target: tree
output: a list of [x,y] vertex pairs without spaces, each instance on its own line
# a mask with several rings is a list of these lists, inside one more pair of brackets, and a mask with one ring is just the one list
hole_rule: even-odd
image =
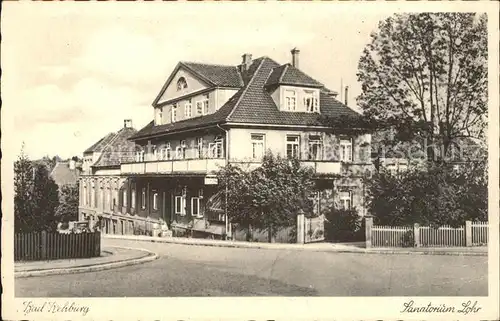
[[440,226],[445,224],[455,226],[463,225],[466,220],[472,220],[487,221],[488,217],[487,212],[488,204],[487,195],[486,158],[478,161],[468,163],[465,167],[458,170],[445,163],[435,163],[424,170],[413,168],[403,172],[393,174],[383,169],[372,176],[366,183],[368,211],[373,215],[376,224],[397,226],[418,223],[423,225]]
[[31,196],[33,188],[33,167],[31,162],[25,154],[24,151],[24,142],[18,160],[14,164],[14,190],[15,194],[14,197],[15,231],[22,231],[26,230],[33,225],[34,202]]
[[416,14],[398,14],[379,23],[378,30],[371,35],[371,41],[364,50],[358,65],[358,78],[362,86],[362,92],[357,101],[367,117],[393,124],[402,138],[410,140],[416,137],[423,137],[429,140],[431,145],[442,145],[445,154],[454,139],[464,137],[484,138],[487,118],[487,16],[473,13],[420,13]]
[[56,220],[55,213],[59,203],[58,187],[54,180],[50,176],[46,166],[42,165],[35,165],[35,171],[32,196],[35,206],[34,219],[36,222],[36,228],[41,230],[52,231],[56,229]]
[[45,165],[41,164],[33,164],[24,153],[24,144],[20,155],[14,165],[14,186],[15,190],[14,201],[15,231],[31,231],[52,230],[56,227],[54,213],[59,203],[58,196],[58,188],[53,179],[49,177],[48,171]]
[[56,215],[60,221],[67,222],[72,220],[76,220],[78,217],[79,195],[79,187],[78,183],[73,185],[65,185],[61,188],[60,197],[60,203],[56,211]]
[[229,164],[218,172],[221,191],[226,194],[228,212],[230,213],[229,219],[234,223],[238,223],[249,227],[249,236],[253,227],[268,229],[268,241],[272,242],[274,236],[279,228],[295,225],[297,212],[301,209],[308,213],[312,213],[312,203],[310,196],[314,188],[313,175],[313,170],[309,168],[300,166],[300,162],[296,159],[288,159],[273,155],[268,152],[263,158],[262,165],[253,171],[246,171],[236,166]]

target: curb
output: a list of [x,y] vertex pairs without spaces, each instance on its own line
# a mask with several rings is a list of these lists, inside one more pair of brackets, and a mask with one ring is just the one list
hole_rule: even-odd
[[369,254],[383,254],[392,255],[396,254],[409,255],[438,255],[461,256],[488,256],[488,252],[448,252],[440,250],[438,251],[412,251],[384,250],[357,248],[350,249],[342,248],[320,248],[297,246],[298,247],[288,246],[282,246],[274,244],[264,243],[252,243],[224,241],[216,242],[204,241],[189,239],[166,238],[152,237],[135,237],[120,235],[106,235],[102,238],[113,239],[119,239],[133,241],[142,241],[156,243],[165,243],[185,245],[220,247],[235,248],[246,248],[272,250],[312,251],[313,252],[346,253]]
[[67,274],[71,274],[87,272],[92,272],[105,270],[128,266],[145,263],[158,259],[158,255],[156,253],[140,248],[136,248],[117,246],[109,246],[112,247],[126,249],[136,250],[146,252],[146,255],[136,258],[129,259],[106,263],[73,267],[52,269],[34,270],[23,271],[15,272],[14,275],[15,278],[22,278],[40,276],[56,275]]

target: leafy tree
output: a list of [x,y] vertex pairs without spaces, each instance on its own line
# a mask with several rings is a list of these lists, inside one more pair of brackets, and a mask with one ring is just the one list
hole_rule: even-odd
[[58,186],[52,178],[51,178],[47,169],[44,165],[35,165],[35,171],[33,189],[32,198],[34,202],[35,206],[34,218],[37,222],[36,228],[41,230],[52,231],[56,228],[56,221],[55,212],[59,204]]
[[61,188],[60,195],[60,203],[56,211],[56,216],[58,216],[61,221],[66,222],[78,219],[79,194],[79,187],[78,183],[73,185],[65,185]]
[[486,159],[470,163],[458,170],[447,164],[437,163],[425,170],[413,169],[395,174],[382,170],[375,173],[367,182],[367,201],[368,211],[373,215],[376,224],[397,226],[418,223],[424,225],[439,226],[447,224],[454,226],[464,225],[465,220],[474,220],[487,221],[487,194]]
[[398,130],[399,139],[412,140],[415,136],[427,138],[431,144],[444,146],[445,154],[452,140],[462,137],[484,138],[487,118],[487,16],[473,13],[420,13],[416,14],[398,14],[380,22],[378,30],[371,35],[371,41],[364,50],[358,65],[358,79],[362,85],[362,93],[358,98],[358,103],[367,117],[393,124],[394,128]]
[[355,208],[349,209],[339,209],[332,206],[325,212],[325,239],[329,241],[363,241],[363,234],[364,230],[361,229],[361,222],[359,214]]
[[56,227],[54,213],[59,203],[58,198],[58,187],[50,176],[45,165],[41,164],[33,164],[24,153],[24,144],[20,155],[14,165],[14,186],[15,190],[14,201],[15,227],[15,231],[31,231],[52,230]]
[[34,207],[35,207],[32,197],[31,198],[33,187],[33,167],[31,162],[25,154],[24,151],[24,143],[18,159],[14,164],[14,170],[15,174],[14,179],[14,190],[15,194],[14,197],[15,231],[21,231],[28,230],[30,226],[33,226]]
[[282,227],[292,226],[296,221],[296,215],[300,209],[307,213],[312,213],[312,202],[309,198],[314,188],[313,175],[313,169],[302,167],[297,159],[288,159],[275,156],[268,152],[263,158],[262,165],[253,171],[246,171],[233,165],[228,165],[220,170],[218,174],[221,189],[226,195],[230,222],[242,224],[249,227],[249,238],[253,227],[268,229],[268,241],[272,242],[277,230]]

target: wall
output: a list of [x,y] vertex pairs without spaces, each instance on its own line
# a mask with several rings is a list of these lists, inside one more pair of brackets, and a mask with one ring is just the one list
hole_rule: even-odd
[[[203,137],[203,153],[202,157],[208,157],[208,148],[209,144],[214,142],[216,137],[219,136],[223,139],[223,156],[225,153],[225,149],[224,145],[225,137],[225,132],[217,129],[209,129],[203,130],[195,131],[157,138],[150,140],[151,144],[156,146],[158,150],[157,155],[160,157],[161,149],[166,147],[166,143],[170,143],[171,149],[171,159],[175,159],[176,148],[180,146],[182,139],[186,141],[186,159],[191,159],[198,158],[196,153],[197,143],[196,139],[199,137]],[[147,146],[147,141],[137,142],[143,146]],[[145,154],[145,160],[154,160],[149,158]]]
[[[158,102],[160,104],[165,101],[167,101],[191,93],[207,88],[207,85],[200,81],[191,73],[183,68],[179,68],[179,69],[175,75],[172,79],[171,83],[167,85],[167,87]],[[179,91],[177,89],[177,80],[182,77],[186,79],[188,87]]]
[[[199,117],[203,115],[197,114],[196,102],[204,100],[208,98],[209,109],[208,107],[208,114],[214,113],[228,101],[238,90],[236,89],[215,89],[207,93],[200,94],[184,99],[182,99],[176,102],[177,106],[176,118],[176,122],[191,118]],[[162,107],[162,124],[166,124],[171,123],[172,115],[172,109],[173,105],[166,105]],[[191,102],[192,107],[191,112],[191,117],[185,117],[185,103]]]
[[[324,133],[320,131],[306,131],[275,129],[258,129],[236,128],[229,129],[229,158],[233,161],[259,161],[252,159],[252,153],[251,134],[265,134],[265,149],[270,150],[275,154],[286,155],[286,139],[287,135],[300,135],[300,148],[302,157],[306,158],[308,150],[308,139],[309,135],[321,135],[323,144],[323,160],[327,160],[336,161],[340,160],[340,150],[339,145],[341,136],[337,136]],[[353,138],[353,163],[370,163],[370,149],[371,135],[365,134]]]

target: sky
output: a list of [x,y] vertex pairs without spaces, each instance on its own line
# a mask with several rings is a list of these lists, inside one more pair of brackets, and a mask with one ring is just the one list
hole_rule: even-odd
[[341,81],[349,86],[348,105],[356,109],[355,98],[361,91],[356,79],[357,65],[362,51],[370,40],[370,33],[376,30],[379,21],[386,18],[387,14],[353,13],[330,6],[321,5],[304,7],[300,5],[260,3],[242,5],[226,3],[86,3],[4,3],[2,25],[2,92],[3,106],[9,112],[3,115],[3,121],[9,121],[16,134],[9,136],[9,143],[18,154],[24,141],[26,154],[33,159],[47,155],[64,157],[81,156],[83,151],[109,132],[115,132],[122,127],[124,119],[132,118],[135,129],[140,129],[153,119],[153,109],[151,104],[179,60],[236,65],[240,63],[242,54],[251,53],[254,58],[266,55],[280,63],[291,62],[290,50],[296,46],[300,51],[300,68],[333,90],[340,91]]

